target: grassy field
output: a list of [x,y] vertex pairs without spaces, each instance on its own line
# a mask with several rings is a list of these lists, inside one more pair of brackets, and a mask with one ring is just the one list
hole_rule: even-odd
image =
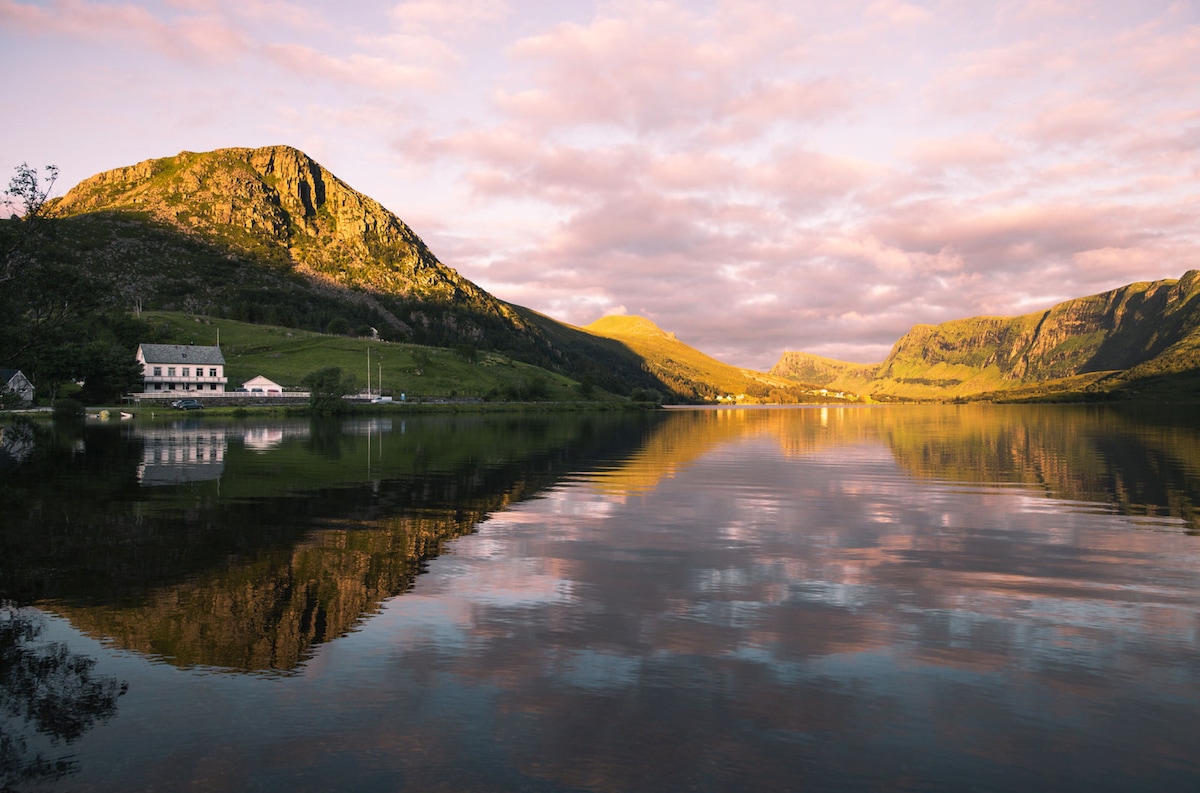
[[[371,393],[410,398],[472,398],[529,401],[577,401],[585,399],[577,382],[566,377],[492,353],[479,351],[471,361],[471,352],[324,334],[171,312],[143,312],[142,317],[154,327],[162,343],[213,345],[219,342],[226,361],[229,390],[260,374],[290,389],[302,389],[305,375],[333,365],[352,376],[360,390],[366,392],[369,378]],[[591,395],[591,400],[619,400],[597,388]]]

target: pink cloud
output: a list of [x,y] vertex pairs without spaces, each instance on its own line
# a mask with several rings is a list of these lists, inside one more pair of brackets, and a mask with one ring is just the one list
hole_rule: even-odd
[[40,35],[61,35],[96,41],[133,41],[143,43],[159,53],[174,59],[216,61],[245,54],[251,45],[243,34],[217,16],[209,15],[192,16],[169,23],[140,7],[86,2],[82,0],[55,0],[49,8],[35,7],[9,0],[0,0],[0,19],[31,34]]
[[738,126],[749,126],[760,130],[765,126],[782,122],[819,122],[846,112],[854,106],[864,88],[858,80],[826,76],[812,79],[772,80],[760,83],[752,83],[722,105],[720,111],[722,116],[736,118]]
[[793,211],[810,211],[833,201],[849,198],[852,192],[869,184],[878,176],[878,169],[871,164],[842,157],[836,157],[797,147],[781,147],[766,160],[755,165],[751,170],[750,185],[773,200],[781,201]]
[[921,138],[908,141],[899,146],[901,156],[919,168],[939,171],[949,169],[962,169],[971,170],[986,169],[1005,164],[1015,157],[1016,153],[1012,145],[992,135],[968,134],[946,138]]
[[383,57],[357,53],[342,57],[333,56],[308,46],[297,44],[271,44],[265,46],[262,51],[266,58],[280,67],[296,73],[334,82],[356,84],[382,89],[393,88],[418,88],[429,91],[442,83],[442,73],[425,65],[396,62]]
[[[620,127],[641,134],[652,132],[684,132],[694,135],[708,128],[730,130],[797,121],[818,121],[846,111],[853,103],[856,80],[841,77],[793,75],[791,70],[802,62],[796,37],[788,37],[785,32],[796,29],[796,21],[761,3],[742,8],[722,7],[716,16],[706,16],[664,3],[632,2],[606,6],[590,24],[564,24],[513,44],[511,54],[518,62],[529,64],[530,85],[495,92],[497,106],[509,116],[546,125],[599,125]],[[763,70],[773,71],[771,79],[763,79]]]
[[927,9],[921,6],[896,0],[880,0],[870,4],[867,8],[864,15],[868,20],[883,22],[891,26],[907,27],[924,24],[934,20],[934,14]]
[[418,32],[426,34],[435,33],[452,35],[466,28],[476,28],[482,25],[495,24],[511,14],[513,10],[509,3],[502,0],[402,0],[391,9],[390,15],[401,30]]
[[1071,100],[1052,96],[1042,102],[1046,107],[1037,116],[1022,125],[1021,130],[1024,136],[1045,144],[1060,145],[1078,145],[1093,138],[1102,137],[1111,138],[1120,134],[1128,117],[1128,108],[1123,108],[1111,100],[1091,97]]

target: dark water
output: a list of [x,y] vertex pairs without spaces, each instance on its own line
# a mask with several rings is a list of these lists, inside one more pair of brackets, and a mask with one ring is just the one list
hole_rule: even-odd
[[0,598],[11,603],[0,611],[0,790],[107,791],[1030,791],[1200,791],[1200,424],[1193,411],[1080,408],[909,407],[674,411],[651,415],[413,417],[326,425],[303,422],[226,423],[199,417],[176,423],[7,428],[0,452]]

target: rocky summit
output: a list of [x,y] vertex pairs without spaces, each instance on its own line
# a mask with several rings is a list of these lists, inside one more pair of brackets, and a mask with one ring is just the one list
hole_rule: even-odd
[[355,191],[302,152],[285,145],[253,149],[231,148],[200,154],[189,152],[100,173],[80,183],[58,202],[57,212],[69,216],[100,212],[131,212],[221,244],[242,255],[280,264],[335,287],[365,289],[391,296],[469,306],[486,315],[501,317],[518,327],[524,324],[512,309],[437,260],[422,240],[404,223],[376,201]]

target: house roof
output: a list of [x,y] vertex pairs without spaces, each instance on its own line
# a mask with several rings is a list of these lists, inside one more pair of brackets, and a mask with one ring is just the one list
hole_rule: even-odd
[[225,360],[219,347],[215,346],[148,344],[140,344],[139,349],[145,362],[151,364],[180,364],[225,365]]
[[12,380],[16,375],[22,373],[17,369],[6,369],[0,369],[0,384],[6,384]]
[[262,375],[258,375],[250,380],[243,383],[242,385],[247,388],[254,387],[264,387],[283,388],[278,384]]

